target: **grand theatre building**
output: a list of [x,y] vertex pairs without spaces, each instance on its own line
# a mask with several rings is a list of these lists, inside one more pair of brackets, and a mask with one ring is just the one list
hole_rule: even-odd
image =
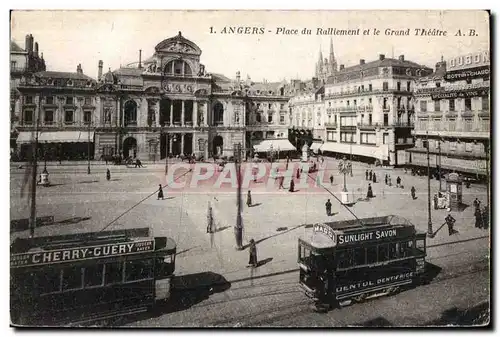
[[51,72],[43,71],[23,78],[18,88],[22,98],[19,121],[16,126],[20,133],[17,142],[17,150],[21,158],[27,158],[34,130],[38,130],[39,143],[46,156],[68,159],[86,159],[89,142],[93,159],[120,154],[125,157],[135,157],[145,160],[157,160],[166,156],[189,155],[193,154],[207,158],[214,155],[231,156],[235,145],[240,143],[247,155],[268,151],[273,145],[285,151],[295,149],[287,140],[290,115],[288,109],[289,89],[285,83],[254,83],[249,78],[242,80],[238,72],[234,80],[221,75],[207,73],[204,65],[200,63],[201,50],[196,44],[182,36],[181,32],[175,36],[164,40],[157,45],[152,56],[128,66],[103,72],[103,62],[99,61],[97,80],[85,75],[80,65],[75,73]]

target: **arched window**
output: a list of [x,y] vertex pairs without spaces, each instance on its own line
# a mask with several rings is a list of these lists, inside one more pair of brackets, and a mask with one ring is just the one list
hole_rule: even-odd
[[214,124],[217,125],[223,125],[223,118],[224,110],[223,105],[219,102],[217,102],[214,106],[213,110],[214,118]]
[[128,100],[124,105],[124,124],[125,126],[130,125],[136,125],[137,123],[137,103],[132,100]]
[[192,75],[192,71],[191,68],[188,63],[182,60],[172,60],[165,65],[164,71],[166,74],[173,75],[182,76],[186,75],[188,76]]

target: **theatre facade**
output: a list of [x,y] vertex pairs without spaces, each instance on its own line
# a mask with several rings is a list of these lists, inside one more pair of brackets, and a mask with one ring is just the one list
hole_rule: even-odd
[[249,78],[242,80],[238,72],[233,80],[219,74],[210,74],[200,62],[201,48],[180,33],[156,45],[153,55],[143,61],[139,53],[139,62],[103,73],[103,62],[99,61],[97,80],[84,74],[80,64],[76,73],[42,71],[22,78],[18,88],[21,98],[21,107],[16,128],[20,131],[16,144],[16,149],[21,159],[29,159],[30,144],[37,135],[43,156],[52,159],[86,159],[89,152],[92,159],[100,159],[107,156],[116,155],[155,161],[167,156],[193,155],[206,157],[217,156],[232,156],[235,145],[240,143],[248,157],[258,150],[265,151],[274,144],[288,150],[293,148],[287,139],[290,122],[290,114],[288,109],[289,89],[285,83],[255,83]]

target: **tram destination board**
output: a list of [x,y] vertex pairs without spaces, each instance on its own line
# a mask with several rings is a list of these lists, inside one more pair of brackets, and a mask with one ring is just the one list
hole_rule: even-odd
[[78,247],[54,250],[30,252],[11,255],[10,266],[12,268],[24,267],[67,262],[103,258],[115,256],[126,255],[149,252],[154,250],[154,240],[143,240],[141,241],[116,243],[83,247]]
[[315,224],[313,228],[314,232],[323,234],[332,240],[338,246],[343,246],[367,242],[372,242],[385,239],[407,237],[414,234],[414,228],[409,226],[401,227],[392,227],[373,229],[365,230],[367,229],[344,233],[337,233],[330,227],[324,224]]

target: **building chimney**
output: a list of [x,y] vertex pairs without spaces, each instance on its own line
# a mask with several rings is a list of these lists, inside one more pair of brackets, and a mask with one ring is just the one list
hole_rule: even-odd
[[237,71],[236,74],[236,82],[239,83],[240,83],[240,79],[241,79],[240,75],[240,71]]
[[142,50],[139,50],[139,61],[138,68],[141,69],[142,67],[142,63],[141,65],[142,59]]
[[381,61],[385,59],[385,55],[383,54],[379,54],[379,60]]
[[77,69],[77,73],[79,74],[83,74],[83,70],[82,69],[81,64],[78,64]]
[[103,68],[103,61],[101,60],[99,60],[98,65],[98,75],[97,79],[98,81],[102,78]]
[[34,39],[31,33],[30,36],[30,50],[28,51],[33,52],[34,43]]
[[342,70],[344,70],[344,66],[342,63],[339,68],[340,72]]
[[400,55],[399,57],[399,61],[404,61],[404,55]]
[[38,51],[39,45],[38,47],[38,42],[35,42],[34,47],[34,53],[35,57],[38,57]]
[[26,35],[25,40],[25,48],[26,52],[29,52],[30,36],[28,35]]
[[360,59],[359,65],[360,63],[360,65],[364,65],[365,63],[365,59]]

